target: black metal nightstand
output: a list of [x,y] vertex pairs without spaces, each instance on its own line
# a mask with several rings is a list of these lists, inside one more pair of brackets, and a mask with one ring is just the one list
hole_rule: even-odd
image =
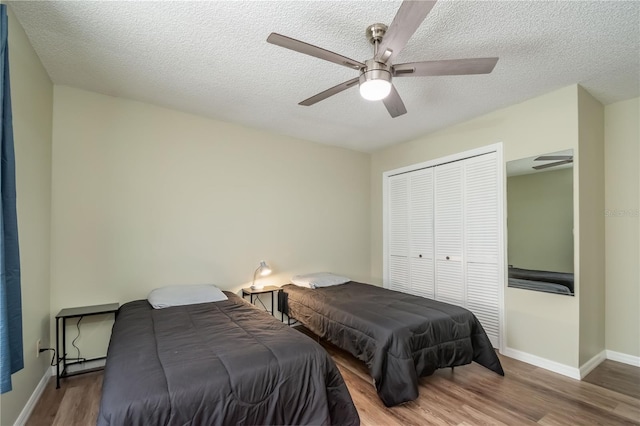
[[[280,287],[274,286],[266,286],[261,289],[243,288],[242,291],[242,296],[243,298],[248,295],[250,296],[250,302],[254,305],[254,295],[256,301],[260,301],[265,310],[273,315],[274,315],[275,304],[274,303],[274,293],[280,290]],[[259,297],[261,294],[265,294],[267,293],[271,293],[271,310],[267,309],[267,308]]]
[[[104,367],[91,368],[71,373],[67,372],[67,366],[103,359],[107,356],[81,361],[77,360],[73,362],[67,362],[66,349],[66,320],[72,318],[81,318],[87,316],[111,314],[115,315],[119,308],[119,303],[112,303],[108,304],[62,309],[56,316],[56,354],[57,358],[56,367],[56,389],[60,388],[60,379],[66,377],[98,370]],[[60,324],[60,320],[62,320],[62,356],[60,356],[59,336]],[[60,371],[60,364],[62,361],[62,371]]]

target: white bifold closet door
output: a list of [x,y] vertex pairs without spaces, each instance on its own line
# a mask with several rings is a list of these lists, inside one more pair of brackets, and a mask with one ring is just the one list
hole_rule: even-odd
[[491,153],[465,160],[464,179],[464,235],[466,287],[466,307],[474,313],[483,326],[494,347],[499,347],[500,325],[499,285],[502,281],[499,276],[499,256],[501,252],[501,228],[498,199],[499,188],[496,153]]
[[410,269],[410,293],[429,298],[434,298],[434,234],[433,229],[434,225],[433,200],[433,169],[425,169],[410,174],[410,191],[409,226],[411,238],[409,247]]
[[434,298],[433,191],[433,169],[425,169],[389,177],[389,227],[388,266],[389,288],[430,298]]
[[494,346],[499,347],[500,329],[500,286],[502,282],[499,273],[501,246],[499,190],[497,155],[493,152],[449,163],[390,176],[388,180],[387,275],[389,288],[465,307],[473,312],[482,324]]
[[409,177],[405,174],[390,177],[388,182],[389,188],[388,207],[389,211],[388,242],[388,287],[393,290],[409,292],[410,284],[409,240],[410,233],[409,226]]
[[436,284],[435,299],[441,301],[461,306],[466,306],[463,259],[464,230],[463,225],[463,206],[464,200],[463,175],[464,161],[459,161],[435,167],[435,280]]

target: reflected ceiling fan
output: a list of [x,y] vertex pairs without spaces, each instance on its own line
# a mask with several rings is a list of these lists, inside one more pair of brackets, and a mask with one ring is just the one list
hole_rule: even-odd
[[573,155],[546,155],[542,156],[539,156],[532,161],[554,161],[550,163],[541,164],[537,166],[532,166],[533,169],[538,170],[549,168],[566,164],[573,163]]
[[374,47],[374,56],[363,63],[313,45],[275,33],[269,35],[267,42],[359,71],[359,76],[330,88],[302,101],[299,105],[310,106],[340,92],[359,84],[361,96],[369,101],[382,100],[390,115],[395,118],[408,112],[392,82],[392,77],[406,77],[429,76],[485,74],[491,73],[498,61],[498,57],[426,61],[394,64],[393,61],[406,45],[409,40],[434,6],[437,1],[409,1],[405,0],[401,5],[390,26],[378,23],[368,26],[366,30],[367,37]]

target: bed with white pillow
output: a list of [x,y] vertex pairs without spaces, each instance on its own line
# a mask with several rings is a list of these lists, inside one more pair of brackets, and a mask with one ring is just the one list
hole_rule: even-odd
[[418,378],[429,375],[439,368],[452,367],[477,362],[499,374],[504,375],[500,362],[481,324],[471,312],[464,308],[368,284],[354,282],[345,277],[325,272],[295,276],[290,284],[283,286],[279,296],[279,309],[290,318],[297,320],[316,335],[329,341],[365,362],[374,381],[378,395],[386,406],[393,406],[418,398]]
[[343,284],[352,280],[350,278],[328,272],[321,272],[317,273],[313,273],[298,275],[296,275],[291,278],[291,282],[296,285],[313,289]]
[[146,300],[139,300],[123,304],[117,314],[107,355],[98,425],[143,425],[330,424],[359,425],[359,418],[343,379],[333,361],[320,345],[230,292],[224,292],[213,286],[180,286],[154,290]]

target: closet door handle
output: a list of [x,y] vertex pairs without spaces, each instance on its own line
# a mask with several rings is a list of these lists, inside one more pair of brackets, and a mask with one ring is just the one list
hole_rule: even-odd
[[446,260],[450,260],[450,257],[448,256],[445,257]]
[[422,258],[422,254],[418,254],[420,255],[417,257]]

